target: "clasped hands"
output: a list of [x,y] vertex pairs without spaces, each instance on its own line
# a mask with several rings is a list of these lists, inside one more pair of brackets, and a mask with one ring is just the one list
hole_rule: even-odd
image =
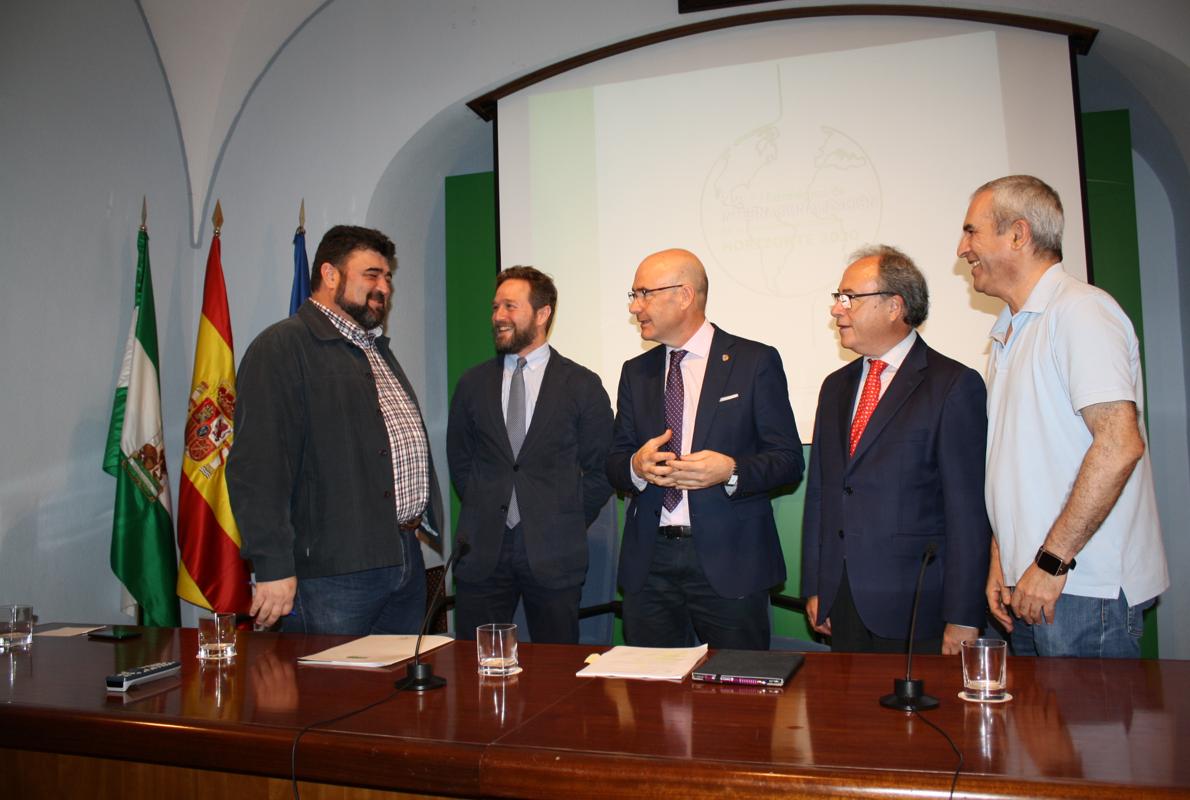
[[690,490],[706,488],[727,482],[735,468],[735,461],[729,456],[710,450],[703,450],[677,457],[671,450],[660,449],[670,442],[673,430],[667,429],[662,435],[649,439],[632,457],[631,462],[634,473],[645,481],[663,487]]

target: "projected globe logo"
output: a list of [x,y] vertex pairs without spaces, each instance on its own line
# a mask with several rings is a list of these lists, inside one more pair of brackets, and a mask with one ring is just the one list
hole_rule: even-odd
[[759,294],[782,296],[804,296],[820,290],[821,280],[833,281],[847,254],[874,239],[881,223],[882,199],[878,175],[862,145],[853,137],[831,126],[795,126],[771,124],[756,129],[725,148],[709,169],[701,200],[702,228],[716,265],[738,282]]

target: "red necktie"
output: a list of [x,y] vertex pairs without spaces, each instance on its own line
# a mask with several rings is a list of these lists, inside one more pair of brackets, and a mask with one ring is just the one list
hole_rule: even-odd
[[880,375],[887,366],[887,362],[871,359],[869,363],[869,370],[852,423],[849,444],[849,454],[853,455],[869,420],[880,399]]

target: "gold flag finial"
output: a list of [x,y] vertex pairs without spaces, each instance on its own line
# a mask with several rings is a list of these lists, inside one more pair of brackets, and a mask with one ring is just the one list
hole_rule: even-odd
[[296,233],[305,233],[304,223],[305,225],[305,215],[304,198],[302,198],[300,207],[299,216],[299,225]]
[[220,200],[217,200],[212,220],[214,227],[214,236],[220,236],[223,219],[224,219]]
[[140,230],[144,231],[147,230],[147,196],[143,195],[142,198],[142,206]]

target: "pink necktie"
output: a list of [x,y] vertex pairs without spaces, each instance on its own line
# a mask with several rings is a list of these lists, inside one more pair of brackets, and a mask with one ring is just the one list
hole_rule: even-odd
[[888,366],[886,362],[873,359],[869,361],[869,370],[852,423],[849,444],[849,454],[853,455],[869,420],[880,399],[880,376],[884,369]]

